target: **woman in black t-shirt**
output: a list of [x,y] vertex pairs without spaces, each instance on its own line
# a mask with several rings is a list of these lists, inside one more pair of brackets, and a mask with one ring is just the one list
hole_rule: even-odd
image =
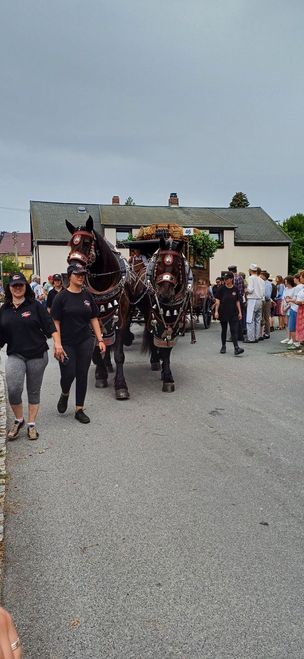
[[49,291],[47,297],[46,305],[49,312],[51,311],[52,304],[57,294],[63,290],[63,286],[62,277],[60,274],[54,274],[53,277],[53,286]]
[[59,357],[61,349],[60,340],[53,321],[41,303],[36,300],[33,292],[22,273],[15,273],[10,276],[9,283],[5,290],[5,301],[0,311],[0,346],[7,344],[6,377],[9,402],[15,416],[14,423],[7,436],[9,440],[15,440],[24,424],[22,397],[25,377],[28,397],[28,418],[27,435],[30,440],[36,440],[39,436],[35,424],[40,402],[40,393],[44,371],[48,362],[48,346],[45,338],[53,336],[55,357]]
[[98,318],[98,309],[92,297],[83,287],[86,270],[80,263],[73,263],[67,269],[69,284],[67,288],[56,295],[51,308],[51,315],[54,320],[57,330],[61,338],[62,347],[59,362],[61,374],[61,394],[57,406],[58,412],[62,414],[67,408],[70,389],[72,383],[76,378],[76,401],[75,418],[82,423],[89,423],[90,419],[83,410],[87,387],[88,372],[95,344],[95,340],[91,330],[93,330],[101,352],[105,353],[105,346]]
[[234,285],[234,274],[230,272],[227,272],[224,277],[224,286],[221,287],[216,294],[216,298],[215,319],[220,319],[222,329],[221,334],[222,346],[220,352],[222,354],[226,353],[226,347],[227,327],[229,322],[232,341],[234,345],[234,349],[235,355],[240,355],[245,351],[238,346],[238,323],[242,318],[240,302],[240,296],[238,290]]

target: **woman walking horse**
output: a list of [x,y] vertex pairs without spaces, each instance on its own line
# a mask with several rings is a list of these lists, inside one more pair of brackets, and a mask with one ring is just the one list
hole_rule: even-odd
[[[114,386],[117,401],[129,399],[129,393],[124,374],[124,341],[129,332],[130,313],[135,304],[142,309],[145,319],[145,327],[143,345],[143,350],[150,349],[152,370],[158,370],[161,359],[162,369],[163,391],[174,392],[174,382],[170,367],[170,355],[180,330],[184,330],[186,314],[190,312],[192,323],[192,343],[196,342],[193,327],[191,296],[188,285],[187,263],[182,253],[183,241],[161,238],[160,247],[152,259],[147,280],[142,280],[142,273],[132,277],[128,274],[126,262],[111,244],[94,230],[91,215],[85,225],[77,228],[66,220],[66,226],[72,235],[68,263],[79,261],[86,266],[88,273],[85,284],[99,307],[104,339],[109,357],[111,346],[114,347],[114,356],[116,367]],[[93,360],[96,365],[96,386],[107,386],[107,367],[97,348]]]
[[93,220],[90,215],[84,226],[75,227],[66,219],[66,225],[72,236],[69,244],[71,248],[68,257],[68,263],[80,262],[85,266],[88,272],[85,283],[88,290],[92,295],[100,311],[100,321],[102,325],[104,341],[107,349],[105,358],[103,361],[97,346],[93,355],[93,361],[96,366],[95,374],[97,387],[107,387],[108,370],[107,365],[111,368],[110,353],[111,347],[114,347],[114,357],[116,365],[116,371],[114,383],[116,400],[125,400],[129,398],[129,394],[123,371],[124,358],[123,341],[129,307],[129,300],[124,288],[127,275],[127,266],[126,262],[111,244],[93,229]]

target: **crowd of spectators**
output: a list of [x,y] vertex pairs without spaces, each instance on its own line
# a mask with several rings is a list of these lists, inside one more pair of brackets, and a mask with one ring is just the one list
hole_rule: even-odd
[[[249,267],[249,273],[247,277],[245,273],[238,271],[236,266],[232,265],[216,279],[215,284],[211,287],[210,292],[215,300],[213,310],[215,320],[220,319],[222,326],[222,344],[221,353],[226,352],[226,335],[224,330],[226,322],[230,323],[231,338],[236,350],[237,346],[236,341],[243,341],[248,344],[253,344],[270,338],[276,327],[280,331],[286,331],[286,337],[281,340],[281,344],[287,344],[287,349],[303,353],[304,331],[304,271],[300,271],[293,276],[287,276],[283,278],[280,274],[273,278],[266,269],[262,269],[256,264],[252,263]],[[232,305],[228,314],[223,303],[223,297],[227,300],[227,288],[231,290],[230,296],[235,296],[235,302],[239,304]],[[238,320],[238,331],[236,337],[235,326],[235,320]]]

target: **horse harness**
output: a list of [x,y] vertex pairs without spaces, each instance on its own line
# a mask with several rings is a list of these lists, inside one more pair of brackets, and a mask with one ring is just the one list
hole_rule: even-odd
[[[194,330],[192,303],[192,292],[187,288],[186,273],[184,258],[180,252],[172,250],[165,250],[159,249],[157,254],[153,271],[152,278],[154,285],[150,281],[150,294],[153,298],[151,317],[151,325],[155,334],[153,338],[155,347],[173,347],[176,343],[179,332],[183,333],[185,329],[187,311],[190,313],[191,327],[191,344],[196,342]],[[157,292],[155,285],[167,282],[173,284],[176,294],[172,303],[161,304]],[[163,273],[158,274],[158,265],[162,263],[166,267],[173,266],[174,258],[179,258],[178,272],[176,275],[166,269]]]

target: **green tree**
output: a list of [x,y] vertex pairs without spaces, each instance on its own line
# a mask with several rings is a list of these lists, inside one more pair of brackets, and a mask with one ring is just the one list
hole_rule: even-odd
[[292,243],[289,248],[289,272],[294,275],[299,270],[304,269],[304,214],[298,213],[291,216],[282,223],[282,228],[288,235],[292,239]]
[[5,255],[1,260],[2,264],[3,280],[3,284],[4,286],[8,283],[9,273],[18,272],[20,271],[20,266],[13,255]]
[[206,260],[213,257],[219,245],[219,242],[210,237],[205,231],[200,231],[196,233],[189,237],[189,251],[190,261],[194,264],[202,264]]
[[247,197],[245,193],[241,192],[237,192],[233,197],[230,203],[230,207],[233,208],[245,208],[249,206],[249,202]]
[[135,203],[132,197],[130,196],[129,195],[125,202],[125,205],[130,206],[135,206]]

